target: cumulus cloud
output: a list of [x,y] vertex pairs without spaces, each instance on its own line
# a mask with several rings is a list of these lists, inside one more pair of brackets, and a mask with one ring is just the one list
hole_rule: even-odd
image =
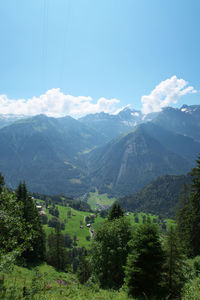
[[141,100],[142,104],[142,111],[144,114],[148,114],[148,113],[161,111],[163,107],[169,106],[172,104],[177,103],[178,99],[182,96],[191,93],[196,93],[197,91],[191,86],[186,86],[189,84],[183,79],[179,79],[175,76],[172,76],[172,77],[168,79],[163,81],[158,85],[155,88],[149,95],[146,95],[142,96]]
[[26,115],[31,116],[39,114],[43,114],[54,117],[61,117],[66,115],[70,115],[74,117],[79,117],[87,114],[103,112],[108,113],[112,113],[116,110],[115,106],[120,101],[117,99],[113,99],[99,98],[95,103],[91,97],[80,96],[76,97],[62,93],[59,88],[49,90],[44,94],[38,97],[34,97],[29,99],[10,99],[5,95],[0,95],[0,114],[7,114]]

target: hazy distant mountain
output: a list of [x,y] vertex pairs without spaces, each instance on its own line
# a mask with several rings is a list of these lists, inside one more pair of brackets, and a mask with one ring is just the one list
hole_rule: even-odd
[[79,119],[79,121],[95,129],[104,135],[107,142],[114,138],[128,131],[132,130],[135,126],[139,124],[144,123],[151,121],[158,125],[162,126],[170,131],[191,137],[196,140],[200,141],[200,105],[190,105],[192,106],[183,105],[180,109],[176,108],[168,107],[164,108],[161,112],[152,113],[145,115],[140,111],[132,109],[128,107],[125,108],[115,115],[112,115],[104,113],[91,114],[86,116]]
[[111,115],[107,113],[102,113],[90,114],[86,116],[79,119],[79,121],[88,126],[95,129],[99,132],[104,135],[104,136],[107,142],[130,130],[135,126],[143,122],[142,118],[143,116],[141,112],[133,109],[127,108],[125,108],[117,114],[115,115]]
[[185,135],[193,138],[199,141],[200,141],[200,105],[192,105],[190,106],[184,105],[179,109],[177,109],[169,107],[163,109],[157,116],[154,120],[155,123],[162,126],[171,131]]
[[24,115],[20,115],[8,114],[0,114],[0,128],[2,128],[6,126],[10,125],[18,120],[26,118]]
[[170,131],[166,129],[161,126],[155,125],[155,123],[149,122],[147,123],[139,125],[144,128],[144,129],[147,133],[158,141],[167,149],[185,158],[189,161],[195,161],[195,160],[200,152],[200,143],[192,138],[188,136],[183,135]]
[[[10,125],[0,129],[0,171],[5,176],[6,182],[9,186],[14,187],[18,184],[19,180],[25,180],[30,190],[41,193],[52,194],[64,193],[67,195],[78,196],[82,195],[96,187],[102,192],[118,196],[126,195],[137,191],[159,176],[166,174],[186,174],[194,166],[196,157],[200,152],[200,106],[185,106],[180,109],[166,108],[161,112],[144,115],[139,111],[127,108],[114,115],[102,113],[86,116],[78,120],[69,117],[59,118],[52,118],[42,115],[20,120]],[[14,116],[7,116],[10,121],[14,122]]]
[[7,184],[12,187],[15,187],[19,180],[25,180],[30,190],[45,193],[66,193],[69,195],[75,195],[80,194],[82,190],[87,190],[87,183],[88,179],[85,174],[85,162],[81,160],[79,153],[83,152],[95,147],[103,141],[101,135],[81,124],[77,121],[69,117],[57,119],[53,118],[49,118],[43,115],[40,115],[35,117],[19,121],[9,126],[5,127],[0,130],[0,171],[4,174]]
[[[93,185],[98,187],[101,192],[105,192],[116,195],[121,195],[135,192],[142,188],[148,183],[160,176],[166,174],[186,174],[194,164],[194,158],[200,151],[200,143],[196,143],[187,138],[187,137],[171,134],[162,128],[150,123],[146,123],[138,126],[131,132],[93,151],[89,155],[89,166]],[[191,142],[192,147],[191,150],[187,147],[188,141]],[[181,142],[180,145],[172,142],[176,139]],[[183,149],[185,145],[187,149]]]

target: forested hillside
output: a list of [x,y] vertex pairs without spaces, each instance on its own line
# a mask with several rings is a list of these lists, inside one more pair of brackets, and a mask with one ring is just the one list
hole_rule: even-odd
[[[187,173],[194,164],[194,159],[192,158],[188,158],[187,149],[185,151],[185,156],[182,150],[183,145],[188,144],[188,138],[183,136],[181,137],[182,143],[179,147],[179,151],[172,151],[176,146],[171,140],[171,147],[169,142],[167,147],[165,147],[165,143],[160,142],[159,139],[160,135],[165,135],[165,131],[161,127],[155,128],[159,133],[158,138],[153,137],[157,134],[149,133],[149,125],[148,123],[144,125],[146,126],[140,125],[131,132],[122,136],[106,145],[94,150],[88,155],[89,169],[91,173],[92,181],[93,185],[98,187],[99,191],[102,193],[107,193],[111,195],[120,196],[132,193],[137,191],[159,176],[166,174],[174,174],[178,175]],[[188,150],[192,157],[200,151],[200,143],[195,143],[194,141],[195,147]],[[174,136],[169,134],[172,140]]]
[[184,191],[184,183],[190,186],[191,182],[191,178],[190,174],[186,175],[181,175],[177,176],[173,175],[165,175],[157,179],[149,184],[143,189],[134,194],[129,195],[122,198],[118,200],[122,208],[128,211],[142,211],[164,216],[167,217],[174,217],[176,212],[179,200]]

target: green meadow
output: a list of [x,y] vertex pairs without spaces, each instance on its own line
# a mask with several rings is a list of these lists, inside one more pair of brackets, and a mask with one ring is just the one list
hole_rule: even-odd
[[15,266],[11,273],[0,273],[0,299],[6,299],[15,300],[19,299],[42,300],[44,299],[49,300],[71,299],[82,300],[124,300],[129,299],[127,296],[125,291],[120,291],[104,290],[100,289],[97,285],[90,283],[86,285],[81,285],[78,281],[76,275],[69,272],[68,273],[62,272],[57,272],[53,267],[46,264],[45,262],[40,265],[36,266],[29,266],[25,267]]
[[[58,205],[55,205],[58,207],[59,213],[59,219],[60,221],[65,223],[65,229],[61,231],[64,234],[69,234],[72,239],[76,236],[77,237],[77,241],[76,242],[78,247],[83,247],[83,246],[87,248],[90,243],[90,241],[86,240],[86,237],[91,235],[90,234],[89,229],[86,225],[85,218],[86,216],[90,216],[90,212],[84,212],[76,210],[72,208]],[[45,233],[46,231],[47,235],[51,233],[51,232],[55,230],[53,228],[48,226],[49,225],[44,225]],[[48,221],[53,216],[49,214],[49,210],[47,208],[46,211],[48,217]],[[81,229],[80,226],[84,226]],[[69,210],[70,212],[70,217],[69,214]]]
[[[77,237],[76,243],[78,247],[84,247],[88,248],[91,243],[91,236],[90,229],[86,225],[86,217],[90,217],[91,212],[85,212],[76,210],[70,207],[63,206],[59,205],[56,205],[58,209],[59,213],[59,220],[65,223],[65,229],[61,231],[64,234],[69,234],[71,238]],[[142,224],[144,216],[146,220],[150,219],[152,223],[155,219],[158,219],[158,216],[141,212],[136,214],[134,213],[125,213],[126,217],[129,218],[132,226],[137,226],[137,224]],[[96,216],[94,219],[94,223],[91,224],[91,229],[97,230],[100,225],[106,220],[106,218],[102,218],[99,213],[92,213]],[[44,225],[45,232],[48,236],[52,232],[54,232],[54,228],[47,226],[49,225]],[[165,222],[167,229],[171,226],[175,224],[174,220],[170,219],[166,219]],[[53,216],[49,212],[49,210],[44,208],[44,205],[43,208],[47,214],[49,221]],[[135,214],[138,218],[138,222],[135,222]]]
[[107,206],[111,206],[116,200],[116,198],[109,198],[107,194],[99,194],[97,189],[96,188],[95,192],[90,192],[89,194],[89,198],[88,196],[87,202],[93,210],[97,209],[98,207],[97,203],[98,204]]

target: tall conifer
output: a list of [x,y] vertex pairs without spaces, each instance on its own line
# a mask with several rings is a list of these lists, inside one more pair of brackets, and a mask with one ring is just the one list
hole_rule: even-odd
[[192,214],[191,227],[191,246],[193,251],[193,255],[195,256],[200,255],[200,155],[199,157],[196,161],[197,165],[194,169],[193,167],[191,174],[192,178],[191,193],[190,197],[191,197]]
[[179,234],[182,242],[185,246],[186,251],[188,255],[193,256],[200,255],[200,246],[199,248],[200,242],[200,157],[196,160],[197,166],[191,170],[192,182],[191,187],[189,193],[184,192],[184,196],[182,199],[181,205],[178,210],[177,215],[177,221]]
[[57,226],[56,230],[55,228],[55,233],[51,233],[48,237],[48,246],[47,259],[48,263],[55,267],[57,270],[61,271],[65,271],[69,264],[69,259],[67,254],[67,250],[65,248],[64,241],[64,237],[61,233],[61,231],[60,226]]
[[125,270],[125,281],[127,285],[129,295],[133,296],[144,295],[149,296],[153,296],[158,295],[161,286],[162,274],[162,268],[164,260],[164,254],[161,245],[160,238],[157,226],[153,224],[146,223],[139,226],[136,231],[134,236],[130,243],[132,251],[128,256],[127,263]]
[[23,256],[30,261],[32,261],[38,259],[44,259],[45,253],[45,234],[42,227],[42,223],[41,216],[40,216],[35,204],[33,200],[28,193],[25,183],[20,183],[18,187],[16,192],[17,196],[17,200],[22,203],[23,209],[23,218],[28,226],[32,225],[31,226],[32,236],[30,243],[31,245],[23,254]]
[[114,203],[111,208],[109,213],[108,218],[109,221],[122,217],[124,214],[123,209],[122,211],[121,207],[119,203]]
[[185,274],[184,269],[186,257],[184,256],[182,248],[178,237],[177,232],[175,227],[171,226],[168,231],[164,243],[165,258],[164,269],[164,275],[163,277],[164,281],[164,285],[166,288],[167,293],[170,297],[175,298],[180,296],[181,289],[185,281]]

